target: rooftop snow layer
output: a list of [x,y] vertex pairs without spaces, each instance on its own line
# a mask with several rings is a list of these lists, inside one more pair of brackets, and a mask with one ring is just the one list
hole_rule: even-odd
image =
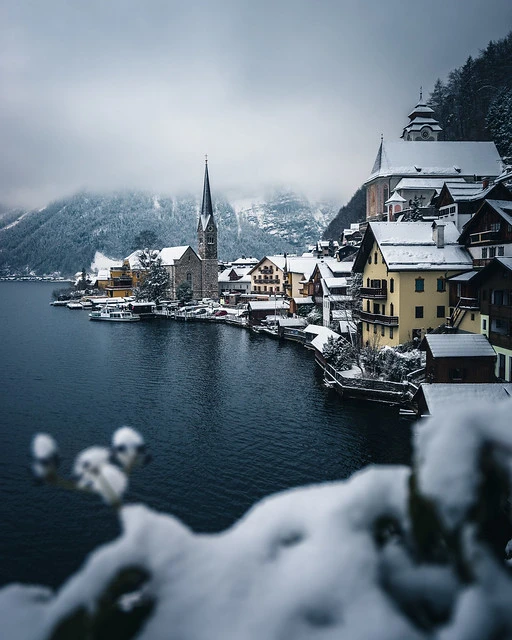
[[493,348],[484,335],[478,334],[427,334],[424,338],[424,343],[427,343],[434,358],[460,357],[495,357],[496,354]]

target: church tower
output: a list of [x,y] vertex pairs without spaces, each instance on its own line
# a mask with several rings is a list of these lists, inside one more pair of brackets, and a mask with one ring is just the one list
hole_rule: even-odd
[[438,141],[438,136],[442,129],[435,117],[434,110],[424,102],[421,88],[419,101],[413,110],[409,115],[409,123],[404,127],[401,138],[406,141]]
[[214,298],[218,298],[218,266],[217,243],[217,227],[214,219],[209,180],[208,163],[207,158],[205,161],[205,171],[202,203],[197,230],[198,240],[198,253],[202,263],[202,291],[203,297]]

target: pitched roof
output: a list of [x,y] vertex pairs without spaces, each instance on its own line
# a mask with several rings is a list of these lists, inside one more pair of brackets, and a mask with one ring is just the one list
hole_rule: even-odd
[[506,383],[430,383],[432,384],[423,383],[418,391],[415,395],[416,398],[423,393],[428,410],[431,415],[437,414],[456,404],[465,404],[470,401],[489,404],[505,400],[509,400],[512,396],[512,383]]
[[441,142],[437,141],[432,143],[407,141],[402,140],[387,142],[382,141],[371,173],[366,183],[378,177],[399,176],[432,176],[446,177],[471,176],[475,175],[493,177],[497,176],[501,170],[501,160],[494,142]]
[[426,334],[420,347],[421,350],[426,350],[426,344],[435,358],[459,357],[496,357],[495,351],[484,335],[480,334],[459,334]]
[[500,200],[484,200],[481,207],[478,210],[468,222],[464,226],[459,238],[459,242],[464,243],[470,234],[472,229],[479,224],[481,218],[486,210],[490,207],[508,224],[512,225],[512,201]]
[[[441,189],[446,181],[444,178],[423,178],[407,177],[401,179],[394,189],[396,191],[408,189]],[[461,177],[459,178],[453,178],[450,182],[450,184],[463,184],[465,185],[469,184]]]
[[354,265],[354,270],[362,272],[374,240],[376,241],[389,270],[394,271],[419,270],[467,270],[472,268],[472,258],[469,252],[462,246],[457,243],[459,233],[453,222],[449,222],[444,225],[444,247],[438,248],[433,238],[432,224],[428,222],[369,222],[362,244]]
[[164,248],[161,250],[159,255],[161,259],[163,265],[168,266],[174,265],[174,262],[180,259],[189,248],[191,248],[188,244],[187,246],[169,247]]
[[205,169],[202,204],[199,223],[205,230],[207,226],[211,221],[214,225],[213,214],[213,208],[212,204],[209,180],[208,167],[207,160],[205,163]]

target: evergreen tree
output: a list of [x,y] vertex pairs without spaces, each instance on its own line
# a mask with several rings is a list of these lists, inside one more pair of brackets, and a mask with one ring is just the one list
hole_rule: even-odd
[[186,282],[182,282],[177,288],[176,295],[178,299],[182,304],[186,304],[186,303],[191,301],[193,296],[193,291],[190,283]]
[[512,164],[512,88],[504,88],[496,97],[490,105],[487,117],[487,126],[497,147],[500,154],[504,159],[507,164]]
[[134,292],[137,300],[142,300],[153,301],[158,303],[165,298],[168,293],[170,282],[170,276],[168,271],[163,265],[157,251],[146,249],[139,253],[138,259],[144,273],[142,278],[142,282]]

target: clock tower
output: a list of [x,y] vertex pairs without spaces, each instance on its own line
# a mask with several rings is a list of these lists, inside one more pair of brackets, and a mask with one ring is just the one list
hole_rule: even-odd
[[423,99],[422,92],[420,89],[420,100],[413,110],[409,115],[409,122],[404,128],[401,138],[406,141],[437,141],[440,132],[443,130],[435,118],[434,110],[427,105]]

